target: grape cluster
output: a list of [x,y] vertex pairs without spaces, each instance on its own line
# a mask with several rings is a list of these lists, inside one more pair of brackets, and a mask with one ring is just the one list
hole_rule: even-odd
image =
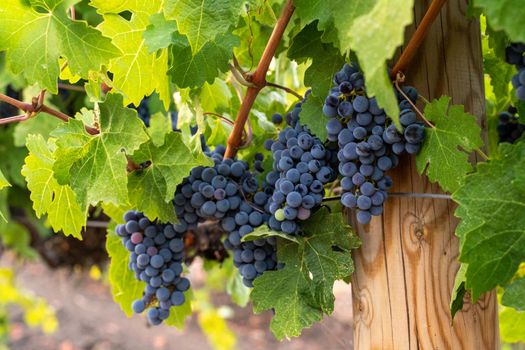
[[272,151],[274,161],[272,170],[266,175],[266,183],[273,188],[273,193],[269,202],[268,210],[272,215],[269,219],[268,224],[271,229],[281,231],[288,234],[296,234],[299,229],[298,222],[309,218],[313,210],[321,204],[324,193],[324,185],[334,180],[337,175],[326,160],[331,157],[331,153],[325,147],[319,138],[312,135],[306,127],[300,125],[299,118],[302,102],[299,102],[286,117],[287,122],[290,126],[280,131],[277,140],[266,140],[265,145],[266,149]]
[[133,302],[132,308],[135,313],[141,313],[147,308],[147,319],[150,324],[157,325],[169,317],[170,307],[181,305],[185,302],[184,292],[189,288],[190,284],[189,280],[181,276],[183,269],[182,264],[184,253],[184,244],[181,231],[177,232],[171,224],[164,225],[151,221],[141,213],[134,211],[127,211],[124,216],[125,224],[116,226],[116,234],[122,238],[122,242],[126,248],[130,252],[129,269],[134,271],[136,279],[146,282],[146,286],[142,298]]
[[[10,117],[15,115],[18,113],[18,109],[10,104],[2,102],[0,102],[0,118]],[[14,89],[11,85],[7,85],[7,86],[4,93],[8,96],[12,98],[18,99],[22,98],[20,92]]]
[[245,285],[251,287],[254,279],[265,271],[276,268],[276,242],[274,238],[262,239],[242,243],[240,239],[268,220],[267,208],[268,194],[264,191],[259,191],[258,182],[253,174],[249,171],[247,163],[240,160],[224,159],[225,147],[217,146],[213,153],[208,153],[215,163],[212,167],[197,167],[191,170],[190,175],[177,188],[174,199],[175,210],[180,222],[174,225],[176,232],[184,232],[188,229],[195,228],[198,223],[209,221],[217,221],[222,228],[228,234],[224,244],[226,248],[233,251],[234,264],[239,268]]
[[[364,78],[357,65],[345,64],[343,68],[333,76],[334,86],[325,100],[323,108],[323,113],[330,118],[326,126],[329,142],[337,142],[338,150],[337,157],[339,161],[338,169],[341,179],[342,194],[341,201],[344,206],[350,208],[357,208],[357,221],[363,224],[369,223],[372,216],[382,215],[383,209],[383,204],[387,197],[387,192],[393,184],[392,180],[385,172],[397,166],[399,162],[398,156],[404,153],[414,154],[418,153],[425,135],[424,125],[416,119],[416,115],[411,104],[401,93],[397,92],[400,111],[400,121],[403,128],[402,133],[391,123],[384,110],[379,107],[375,98],[369,98],[366,94]],[[405,85],[402,89],[412,103],[416,102],[418,96],[417,89]]]
[[510,106],[507,111],[503,112],[499,114],[499,122],[497,128],[500,143],[503,142],[513,143],[520,139],[522,135],[525,130],[525,125],[520,123],[518,117],[516,116],[517,110],[514,106]]
[[512,84],[516,91],[516,95],[519,100],[525,101],[525,59],[524,55],[525,51],[525,44],[521,43],[514,43],[506,48],[506,59],[507,63],[514,65],[519,72],[512,78]]

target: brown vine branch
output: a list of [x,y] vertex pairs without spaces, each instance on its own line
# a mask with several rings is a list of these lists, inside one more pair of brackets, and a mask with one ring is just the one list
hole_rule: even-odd
[[396,79],[398,72],[406,70],[426,36],[432,24],[447,0],[433,0],[431,4],[418,27],[392,70],[390,75],[392,80]]
[[292,0],[288,0],[265,48],[258,65],[252,77],[251,82],[255,85],[248,88],[235,120],[234,127],[228,139],[225,158],[233,158],[236,154],[238,149],[241,144],[244,127],[254,102],[259,92],[266,84],[266,75],[271,61],[274,56],[281,39],[295,9],[294,5]]
[[[41,112],[46,113],[67,122],[70,118],[69,116],[59,111],[49,107],[44,104],[45,90],[42,90],[38,97],[34,97],[31,104],[20,101],[4,94],[0,93],[0,100],[12,105],[25,112],[25,115],[22,115],[0,119],[0,125],[16,122],[20,122],[35,117]],[[95,135],[99,133],[98,129],[87,126],[85,128],[88,133],[92,135]]]

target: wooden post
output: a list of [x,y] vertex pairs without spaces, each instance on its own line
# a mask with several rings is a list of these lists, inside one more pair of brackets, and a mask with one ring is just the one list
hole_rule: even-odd
[[[458,221],[454,216],[455,205],[451,200],[390,197],[386,203],[384,216],[373,219],[369,225],[355,225],[363,243],[361,248],[354,253],[356,271],[352,279],[354,322],[354,349],[463,349],[499,349],[497,306],[495,292],[487,293],[476,305],[466,304],[464,310],[457,314],[452,325],[449,309],[450,298],[456,272],[458,268],[458,239],[453,234]],[[422,96],[433,99],[445,94],[452,97],[453,103],[465,105],[465,109],[480,118],[480,123],[484,126],[484,85],[479,21],[466,18],[467,0],[449,0],[432,27],[406,75],[408,84],[416,86]],[[395,184],[391,191],[440,193],[439,186],[430,184],[426,178],[417,174],[414,157],[403,157],[398,168],[391,174]],[[430,0],[415,0],[415,25],[407,30],[406,39],[410,37],[428,7]]]

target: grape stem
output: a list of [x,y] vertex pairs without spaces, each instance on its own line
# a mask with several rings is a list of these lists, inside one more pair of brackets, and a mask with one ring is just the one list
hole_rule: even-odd
[[266,75],[272,59],[273,58],[281,40],[285,30],[293,14],[295,7],[292,0],[288,0],[279,19],[276,24],[262,55],[258,65],[253,74],[251,81],[254,85],[248,88],[242,102],[236,118],[233,129],[228,139],[226,152],[225,153],[225,158],[233,158],[236,154],[242,142],[242,134],[251,109],[259,92],[266,84]]
[[411,100],[400,87],[399,84],[400,82],[404,82],[405,78],[404,74],[400,71],[397,75],[396,79],[394,82],[394,84],[399,93],[405,98],[414,109],[425,122],[428,126],[432,128],[436,128],[424,115],[421,111]]
[[288,93],[293,95],[299,99],[303,99],[303,96],[295,91],[285,86],[280,85],[275,83],[269,82],[268,83],[267,81],[266,86],[277,88],[282,90]]
[[430,6],[426,12],[420,24],[412,36],[405,49],[394,66],[390,74],[392,80],[396,79],[398,73],[404,71],[408,67],[427,34],[433,22],[434,22],[447,0],[433,0]]
[[62,90],[76,91],[81,92],[85,92],[85,88],[84,87],[75,85],[62,83],[58,83],[58,88]]
[[[253,87],[256,85],[252,82],[253,78],[253,75],[245,72],[238,66],[238,62],[234,65],[230,65],[230,70],[235,79],[242,85],[249,87]],[[263,86],[266,86],[275,88],[280,89],[288,93],[293,95],[299,99],[301,99],[304,97],[292,89],[282,85],[275,83],[266,81]],[[234,62],[237,62],[237,60],[234,55]]]
[[[33,97],[31,104],[20,101],[4,94],[0,93],[0,101],[3,101],[25,112],[25,114],[17,116],[0,119],[0,125],[24,121],[37,116],[41,112],[51,115],[67,122],[71,117],[59,111],[49,107],[44,104],[44,99],[46,90],[42,90],[38,97]],[[85,128],[88,133],[92,135],[95,135],[99,133],[98,129],[87,126]]]

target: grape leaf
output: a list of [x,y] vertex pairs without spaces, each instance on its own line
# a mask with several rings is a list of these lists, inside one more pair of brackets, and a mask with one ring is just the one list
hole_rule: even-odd
[[148,52],[152,53],[160,49],[167,48],[174,40],[174,36],[177,31],[176,21],[172,20],[173,21],[166,20],[163,13],[159,13],[151,16],[150,19],[150,25],[148,25],[143,35],[145,40],[146,45],[148,48]]
[[312,133],[319,137],[321,140],[325,140],[327,135],[326,128],[326,124],[329,119],[322,112],[322,108],[324,101],[324,97],[328,94],[331,87],[334,74],[341,69],[345,62],[344,58],[340,54],[331,44],[326,44],[321,42],[321,33],[316,28],[316,24],[312,23],[304,28],[293,38],[293,42],[288,51],[288,57],[302,63],[311,57],[311,64],[305,72],[304,83],[313,89],[306,103],[302,105],[302,110],[300,115],[301,123],[307,125]]
[[311,93],[306,100],[302,105],[300,116],[301,124],[307,125],[312,134],[316,135],[320,140],[326,140],[327,136],[326,124],[330,119],[323,114],[322,109],[324,102],[324,98],[319,97]]
[[522,2],[519,0],[474,0],[474,6],[483,9],[492,27],[497,30],[502,30],[506,32],[511,39],[511,40],[519,42],[525,42],[525,29],[523,25],[525,21],[525,9]]
[[501,302],[503,305],[511,307],[519,311],[525,311],[525,278],[522,278],[515,280],[509,285],[505,289]]
[[504,307],[500,306],[499,319],[499,325],[500,333],[502,341],[509,343],[525,342],[525,311],[518,311],[512,308]]
[[160,112],[153,114],[150,118],[150,126],[146,129],[154,146],[159,147],[164,146],[165,138],[166,134],[172,130],[171,120],[164,114]]
[[333,286],[335,280],[347,278],[353,272],[353,264],[349,250],[358,247],[358,240],[352,234],[351,228],[343,222],[342,216],[338,214],[330,214],[328,209],[322,208],[301,226],[306,235],[297,237],[299,244],[288,240],[278,239],[278,260],[286,265],[278,271],[268,271],[254,281],[254,287],[251,296],[255,312],[259,313],[265,310],[273,309],[275,313],[270,328],[278,339],[299,335],[303,329],[322,319],[323,313],[330,314],[333,310],[334,303]]
[[165,14],[167,19],[176,19],[180,33],[186,35],[191,47],[191,52],[195,55],[204,48],[207,43],[220,43],[220,37],[229,32],[230,28],[235,27],[240,17],[243,1],[239,0],[167,0],[165,6]]
[[323,32],[323,42],[331,42],[343,51],[348,51],[351,33],[350,29],[355,19],[364,14],[368,13],[374,6],[376,0],[358,1],[337,0],[327,1],[319,1],[313,2],[309,0],[295,0],[296,12],[300,19],[303,25],[313,22],[317,19],[317,28]]
[[242,242],[254,241],[262,238],[277,237],[294,242],[300,244],[299,240],[294,236],[278,231],[274,231],[267,226],[263,225],[258,227],[252,232],[247,234],[241,238]]
[[41,135],[28,135],[26,145],[29,150],[29,155],[26,157],[25,164],[22,169],[22,173],[26,179],[28,188],[31,192],[30,198],[33,202],[33,208],[38,218],[47,213],[49,222],[55,232],[62,230],[65,235],[71,235],[82,240],[81,231],[86,224],[86,214],[87,207],[80,204],[75,193],[69,185],[60,185],[54,177],[53,166],[55,162],[52,152],[53,144],[48,144]]
[[[4,188],[9,187],[11,186],[5,177],[1,170],[0,171],[0,190],[1,192]],[[1,209],[0,211],[0,218],[7,222],[6,216],[5,215]]]
[[171,326],[181,329],[183,328],[185,323],[186,317],[192,315],[192,307],[191,303],[192,295],[192,290],[190,289],[184,293],[186,301],[182,305],[176,306],[172,306],[170,309],[170,313],[169,318],[165,320],[165,324]]
[[344,58],[340,55],[333,45],[321,42],[321,33],[316,28],[315,23],[312,23],[301,30],[297,35],[293,37],[292,43],[288,51],[288,57],[301,63],[306,61],[311,58],[312,63],[305,73],[305,85],[312,87],[312,92],[320,96],[325,96],[329,91],[333,84],[333,77],[335,73],[341,69],[345,62]]
[[197,87],[202,86],[204,82],[213,83],[219,72],[226,72],[229,68],[228,63],[232,55],[233,47],[239,45],[239,39],[235,36],[229,33],[218,36],[215,41],[206,43],[197,53],[192,54],[187,38],[179,34],[175,36],[171,51],[173,63],[168,72],[171,76],[173,82],[182,88],[189,87]]
[[[25,258],[34,258],[38,256],[36,251],[31,246],[31,236],[28,229],[24,226],[13,220],[10,220],[9,215],[9,203],[8,199],[9,195],[9,191],[0,189],[0,241],[2,245],[16,253],[16,254]],[[8,213],[4,218],[2,213]],[[3,182],[0,178],[0,184]],[[5,219],[5,222],[1,219]],[[0,172],[0,177],[2,176]]]
[[525,143],[519,143],[515,145],[500,144],[498,157],[486,163],[479,164],[475,173],[467,176],[464,184],[453,195],[453,199],[460,205],[454,214],[462,220],[455,231],[460,239],[460,260],[468,265],[466,272],[466,288],[471,290],[472,299],[476,301],[481,294],[499,285],[504,285],[513,277],[521,262],[525,261]]
[[125,8],[134,13],[129,22],[118,14],[121,7],[117,6],[106,6],[102,3],[92,1],[93,5],[97,6],[103,14],[104,21],[99,26],[102,33],[112,39],[113,44],[122,51],[122,55],[111,60],[109,69],[113,74],[113,86],[125,96],[124,105],[131,103],[138,106],[143,97],[157,91],[167,111],[171,102],[169,82],[166,74],[168,67],[168,51],[163,49],[153,53],[148,52],[143,35],[149,23],[150,16],[160,10],[160,1],[150,1],[148,7],[133,5]]
[[465,285],[465,276],[467,265],[465,264],[460,264],[460,267],[456,275],[454,285],[452,291],[451,300],[450,304],[451,318],[454,319],[456,313],[462,309],[464,304],[464,297],[466,292]]
[[[24,188],[26,186],[26,182],[20,171],[24,163],[24,160],[28,152],[26,147],[16,147],[13,138],[13,129],[5,128],[0,131],[0,153],[2,156],[2,161],[0,164],[0,171],[2,171],[7,181],[14,185]],[[25,123],[19,123],[17,126]]]
[[122,107],[122,96],[118,94],[108,94],[105,102],[100,104],[100,114],[99,119],[100,133],[96,135],[90,135],[85,131],[83,123],[79,120],[72,119],[55,130],[52,135],[57,137],[57,149],[55,153],[57,161],[54,167],[57,177],[61,183],[69,183],[77,195],[78,200],[82,203],[95,205],[101,201],[119,204],[128,203],[127,180],[127,173],[126,169],[127,161],[125,151],[129,154],[138,149],[140,145],[148,140],[143,123],[136,115],[136,111]]
[[141,298],[145,287],[145,283],[136,279],[133,272],[128,268],[129,254],[114,230],[116,225],[113,221],[108,228],[106,243],[106,249],[110,258],[109,271],[109,279],[111,287],[111,291],[115,302],[119,304],[124,313],[129,317],[133,316],[133,311],[131,306],[133,301]]
[[413,8],[414,0],[377,0],[375,6],[366,14],[355,19],[348,33],[349,44],[355,52],[359,60],[359,64],[365,75],[367,95],[371,97],[375,96],[379,105],[384,108],[387,114],[399,128],[399,106],[387,73],[386,61],[392,58],[398,48],[404,41],[404,35],[405,27],[413,22]]
[[192,52],[190,44],[187,37],[179,33],[173,21],[166,20],[161,13],[151,16],[152,23],[149,25],[144,33],[144,37],[149,50],[153,51],[167,47],[173,44],[171,49],[172,65],[168,73],[170,74],[174,83],[181,87],[200,87],[206,82],[212,85],[219,72],[226,72],[228,69],[228,63],[232,55],[232,48],[239,45],[239,38],[230,34],[219,35],[216,40],[205,44],[198,52]]
[[7,51],[7,59],[9,67],[15,74],[22,74],[30,83],[38,83],[41,88],[47,89],[54,94],[58,92],[57,82],[60,72],[59,57],[67,58],[69,68],[71,72],[84,78],[88,78],[89,71],[98,71],[114,57],[121,53],[111,42],[110,39],[103,37],[101,33],[95,29],[90,27],[84,21],[73,21],[66,16],[66,4],[59,1],[42,3],[38,11],[27,5],[27,3],[19,0],[4,0],[0,9],[0,51]]
[[52,131],[59,125],[62,123],[59,119],[46,116],[42,116],[38,118],[32,118],[21,123],[17,123],[15,127],[13,135],[14,139],[14,143],[16,147],[21,147],[25,146],[26,139],[27,135],[32,134],[40,134],[46,139]]
[[468,160],[469,153],[484,145],[480,135],[481,129],[477,124],[475,116],[465,112],[462,105],[455,105],[449,106],[450,97],[442,96],[425,107],[425,117],[434,124],[435,128],[426,128],[426,137],[421,150],[416,159],[417,170],[421,175],[425,171],[430,180],[439,184],[445,191],[453,192],[462,184],[467,173],[471,171],[472,167]]
[[183,179],[189,175],[191,169],[199,165],[208,166],[213,165],[209,159],[204,162],[204,157],[197,159],[184,143],[180,133],[171,133],[166,135],[164,144],[158,148],[151,142],[144,143],[139,150],[133,154],[132,159],[137,165],[148,161],[152,163],[143,170],[139,169],[134,171],[129,175],[128,186],[130,200],[133,207],[142,212],[152,220],[158,218],[163,222],[177,222],[172,202],[177,185],[181,183]]

